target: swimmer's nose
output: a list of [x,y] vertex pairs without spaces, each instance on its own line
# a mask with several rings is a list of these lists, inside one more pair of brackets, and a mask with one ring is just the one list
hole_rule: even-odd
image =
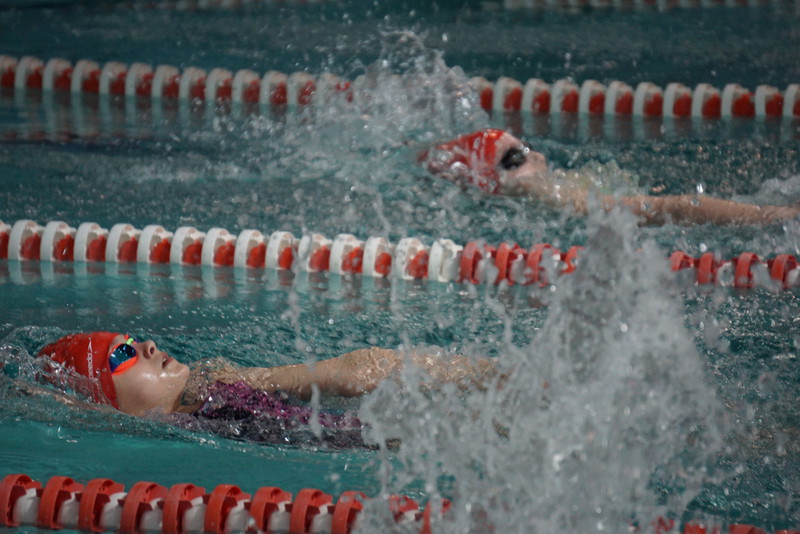
[[546,159],[544,155],[538,152],[532,151],[529,155],[532,163],[537,169],[546,170],[547,166]]
[[157,351],[155,342],[151,340],[147,340],[147,341],[140,343],[138,348],[142,356],[149,359],[155,356]]

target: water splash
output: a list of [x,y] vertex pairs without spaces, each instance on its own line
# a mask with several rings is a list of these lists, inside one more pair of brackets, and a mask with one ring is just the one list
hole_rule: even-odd
[[410,32],[385,32],[380,39],[381,51],[378,59],[370,65],[354,65],[352,70],[363,72],[351,83],[352,99],[347,98],[345,94],[318,94],[313,105],[286,115],[284,126],[266,117],[256,124],[268,146],[260,149],[277,165],[277,169],[326,174],[333,172],[342,178],[371,175],[380,180],[383,174],[392,174],[397,155],[412,160],[405,148],[414,144],[418,146],[488,125],[488,117],[481,108],[477,93],[470,87],[463,70],[446,66],[441,52],[426,48],[418,36]]
[[744,196],[734,196],[734,199],[766,205],[788,205],[800,203],[800,175],[794,175],[786,178],[771,178],[764,180],[759,189],[755,194],[750,197]]
[[490,526],[496,531],[552,532],[567,528],[577,532],[622,531],[632,524],[648,523],[660,515],[680,513],[708,476],[707,460],[719,444],[722,416],[712,388],[705,381],[702,363],[684,323],[680,303],[670,285],[662,252],[646,239],[642,244],[633,217],[626,213],[593,213],[588,222],[588,240],[578,272],[558,287],[546,322],[531,346],[514,347],[509,340],[497,362],[506,379],[465,397],[449,386],[435,393],[421,393],[416,386],[421,378],[415,370],[407,370],[401,395],[388,383],[364,402],[363,414],[377,439],[400,438],[403,446],[385,466],[385,491],[394,492],[420,481],[428,495],[452,497],[454,505],[443,529],[454,532],[480,532]]

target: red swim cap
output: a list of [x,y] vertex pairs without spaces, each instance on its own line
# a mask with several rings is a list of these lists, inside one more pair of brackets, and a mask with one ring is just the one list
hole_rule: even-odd
[[500,193],[500,181],[495,162],[497,151],[497,142],[504,133],[501,129],[486,129],[461,136],[452,141],[436,146],[433,150],[424,152],[420,156],[420,160],[425,162],[429,171],[455,181],[463,181],[475,185],[487,193],[496,194]]
[[108,358],[112,340],[121,334],[109,332],[95,332],[68,335],[42,348],[39,352],[39,356],[49,356],[52,360],[61,364],[66,368],[84,376],[99,382],[99,387],[94,387],[90,393],[94,401],[100,403],[107,401],[117,408],[116,392],[108,362]]

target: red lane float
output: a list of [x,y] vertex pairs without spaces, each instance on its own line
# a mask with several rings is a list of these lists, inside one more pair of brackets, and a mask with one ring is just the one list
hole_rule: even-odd
[[663,116],[668,117],[688,117],[692,115],[693,94],[691,90],[683,84],[677,83],[671,83],[667,85],[664,93],[663,110]]
[[0,484],[0,513],[1,525],[9,527],[16,527],[24,524],[31,525],[36,523],[38,516],[38,509],[41,490],[41,483],[34,481],[26,475],[21,474],[7,475]]
[[118,532],[122,534],[138,534],[142,532],[151,532],[158,529],[161,523],[161,504],[167,493],[167,488],[151,482],[141,481],[136,483],[122,500],[123,504],[119,524]]
[[[526,112],[538,113],[543,114],[550,113],[551,107],[551,97],[549,85],[539,79],[530,79],[525,84],[523,93],[522,110]],[[486,94],[491,103],[492,85],[487,81],[482,94]],[[482,96],[482,103],[485,101]],[[488,108],[484,105],[484,109]]]
[[373,277],[381,278],[388,276],[391,270],[392,257],[394,250],[394,246],[382,237],[370,237],[365,243],[362,259],[362,274]]
[[[184,483],[167,488],[153,482],[139,481],[126,492],[124,486],[109,479],[101,478],[88,481],[85,486],[68,477],[53,476],[44,487],[24,474],[10,474],[0,480],[0,527],[34,526],[52,530],[69,529],[92,533],[109,532],[136,534],[143,532],[160,532],[164,534],[229,534],[237,532],[279,532],[291,534],[350,534],[355,529],[368,497],[362,492],[346,491],[337,499],[317,489],[303,488],[295,496],[277,487],[262,487],[252,496],[234,485],[220,484],[209,493],[202,487]],[[432,514],[446,515],[450,502],[444,499],[436,508],[429,503],[422,511],[416,502],[407,497],[392,496],[385,500],[398,523],[414,524],[416,532],[431,533]]]
[[602,84],[594,80],[586,80],[581,86],[579,97],[579,102],[578,111],[582,113],[601,114],[605,112],[606,98],[606,87]]
[[231,98],[234,103],[256,104],[260,102],[261,83],[258,75],[252,70],[244,69],[237,72],[233,77],[231,91]]
[[39,499],[37,519],[35,524],[38,528],[49,529],[75,528],[77,524],[77,515],[79,508],[78,494],[83,491],[83,485],[77,483],[68,477],[54,476],[48,482],[43,489]]
[[483,277],[482,275],[484,270],[480,265],[484,258],[491,260],[495,253],[495,249],[483,243],[473,241],[466,244],[461,255],[459,273],[456,281],[461,282],[469,282],[475,284],[481,283]]
[[163,534],[177,534],[190,531],[199,531],[199,524],[204,524],[204,518],[200,518],[196,512],[202,508],[206,493],[205,488],[182,482],[171,487],[164,498],[163,505],[162,530]]
[[363,502],[367,497],[363,492],[351,491],[346,491],[340,495],[339,499],[336,504],[332,515],[331,526],[331,534],[349,534],[352,530],[359,514],[363,509]]
[[[76,229],[61,221],[49,221],[44,227],[32,220],[20,220],[11,225],[0,221],[0,258],[18,261],[89,262],[193,265],[281,270],[297,270],[311,273],[326,272],[347,276],[359,274],[379,278],[392,277],[407,280],[428,280],[444,283],[452,282],[477,284],[536,285],[542,286],[554,283],[559,276],[574,272],[578,266],[582,247],[574,246],[563,252],[546,243],[533,243],[526,249],[516,243],[502,243],[496,247],[481,241],[470,241],[463,246],[446,239],[436,239],[430,247],[413,237],[402,238],[395,246],[383,237],[371,237],[363,241],[350,234],[339,234],[332,240],[320,234],[306,234],[299,240],[288,231],[276,231],[268,236],[257,230],[244,230],[236,236],[222,228],[212,228],[206,233],[189,226],[180,227],[173,233],[158,225],[148,225],[142,231],[126,223],[115,224],[109,231],[92,222],[81,223]],[[800,261],[792,254],[780,254],[772,258],[762,259],[749,251],[727,260],[708,252],[695,259],[683,251],[674,251],[669,259],[672,271],[694,270],[694,283],[744,289],[766,286],[788,289],[800,286]]]
[[661,88],[652,83],[646,82],[641,82],[637,87],[634,93],[633,106],[633,114],[636,115],[653,117],[663,115],[663,93]]
[[522,108],[523,88],[521,83],[513,79],[506,77],[500,77],[496,83],[493,90],[492,109],[505,112],[519,112]]
[[257,230],[245,230],[238,235],[234,248],[233,264],[239,266],[244,266],[252,268],[261,268],[265,267],[267,246],[263,234]]
[[614,81],[609,84],[606,94],[606,101],[604,105],[604,110],[607,115],[631,115],[633,111],[633,104],[634,96],[633,89],[628,85],[623,82],[618,81]]
[[330,271],[335,274],[360,274],[362,271],[363,247],[363,242],[349,234],[340,234],[334,239],[331,247],[330,260]]
[[8,244],[7,259],[14,260],[39,260],[41,253],[41,239],[44,228],[32,221],[28,220],[22,220],[15,223],[9,230],[5,239]]
[[250,513],[254,521],[254,526],[259,532],[279,531],[278,525],[281,521],[281,517],[287,515],[287,509],[291,504],[292,494],[284,491],[276,487],[262,487],[257,491],[250,504]]
[[77,529],[86,532],[104,532],[107,524],[111,523],[104,512],[107,508],[114,508],[118,507],[119,498],[124,491],[124,487],[110,479],[92,479],[86,486],[81,495]]
[[[313,76],[306,72],[284,73],[269,71],[261,77],[252,70],[244,69],[234,72],[220,67],[207,70],[187,66],[182,72],[170,65],[151,66],[140,63],[109,62],[101,66],[95,61],[83,59],[73,64],[62,58],[52,58],[45,62],[29,55],[19,59],[0,54],[0,86],[21,90],[66,91],[78,96],[87,93],[129,98],[174,98],[187,102],[216,104],[227,103],[303,107],[318,101],[323,105],[342,95],[350,103],[356,96],[349,82],[329,73]],[[800,84],[791,84],[783,92],[771,85],[758,85],[754,92],[736,83],[727,84],[721,90],[706,83],[700,83],[693,90],[680,83],[669,83],[664,89],[650,82],[641,82],[634,88],[621,81],[612,81],[605,85],[595,80],[586,80],[580,86],[571,80],[558,80],[551,84],[536,78],[523,82],[502,75],[494,83],[482,77],[473,77],[468,82],[478,93],[481,106],[488,111],[540,113],[583,113],[609,116],[690,117],[698,119],[800,117]]]
[[300,241],[298,248],[299,264],[299,268],[303,271],[314,273],[324,271],[328,271],[330,266],[331,240],[320,234],[312,234],[303,236]]
[[[0,481],[0,527],[32,526],[53,530],[68,529],[91,533],[104,532],[128,533],[157,532],[164,534],[221,534],[266,532],[296,534],[349,534],[357,528],[364,504],[369,498],[360,491],[345,491],[337,499],[317,489],[309,488],[301,489],[294,498],[291,493],[269,486],[259,488],[252,497],[235,485],[221,484],[209,493],[203,488],[192,484],[180,483],[168,488],[152,482],[136,482],[127,493],[124,486],[110,479],[100,478],[90,480],[84,485],[64,476],[54,476],[44,485],[23,474],[9,474]],[[403,531],[433,534],[433,516],[446,517],[452,505],[449,500],[429,501],[422,510],[418,503],[406,496],[391,495],[383,499],[397,524],[404,525]],[[651,523],[653,533],[718,534],[724,531],[734,534],[767,534],[762,528],[745,524],[729,524],[725,530],[719,525],[689,522],[681,530],[674,520],[659,517]],[[774,534],[800,534],[800,530],[784,529]]]
[[233,485],[221,484],[215,488],[209,497],[206,506],[206,513],[203,531],[212,534],[224,534],[229,531],[238,532],[246,532],[248,525],[248,518],[245,508],[245,503],[249,501],[250,495]]
[[553,84],[551,94],[551,113],[573,113],[578,112],[579,98],[579,90],[576,84],[569,80],[558,80]]

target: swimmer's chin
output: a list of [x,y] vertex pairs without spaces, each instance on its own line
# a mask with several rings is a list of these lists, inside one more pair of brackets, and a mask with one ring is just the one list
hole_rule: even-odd
[[501,174],[500,178],[501,190],[502,194],[513,196],[530,196],[540,198],[546,198],[556,193],[556,178],[554,174],[546,170],[537,170],[532,172],[520,172],[510,171]]

